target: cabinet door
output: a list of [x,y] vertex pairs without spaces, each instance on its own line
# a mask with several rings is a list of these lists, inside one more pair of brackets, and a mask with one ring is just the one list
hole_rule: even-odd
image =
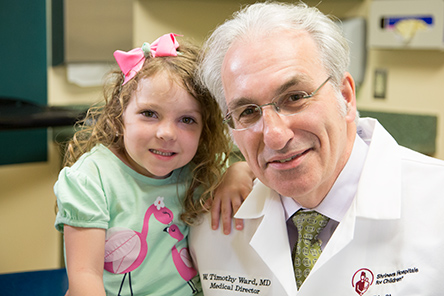
[[[43,105],[47,105],[47,35],[46,0],[18,0],[12,1],[0,0],[0,38],[1,42],[0,49],[0,97],[16,98]],[[29,162],[46,161],[48,144],[47,129],[9,130],[0,131],[0,165]]]

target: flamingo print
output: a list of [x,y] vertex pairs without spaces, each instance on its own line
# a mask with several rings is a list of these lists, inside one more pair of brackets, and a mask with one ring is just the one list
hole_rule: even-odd
[[126,277],[128,274],[128,281],[131,294],[132,296],[133,294],[131,283],[131,272],[140,266],[147,254],[148,250],[147,238],[149,227],[149,220],[152,215],[160,222],[164,224],[168,224],[172,222],[173,218],[173,212],[164,206],[163,197],[158,197],[154,204],[149,207],[146,212],[144,218],[142,231],[138,232],[133,230],[119,227],[115,227],[108,229],[105,245],[105,260],[104,269],[112,273],[119,274],[124,274],[120,287],[118,295],[120,295]]
[[[179,252],[176,247],[177,246],[173,246],[172,251],[172,255],[174,264],[177,270],[181,276],[188,284],[191,287],[193,295],[198,292],[192,280],[197,274],[197,271],[193,267],[191,258],[189,253],[188,248],[184,247]],[[181,232],[177,225],[173,224],[170,226],[165,228],[165,230],[171,237],[179,241],[183,240],[184,236]]]

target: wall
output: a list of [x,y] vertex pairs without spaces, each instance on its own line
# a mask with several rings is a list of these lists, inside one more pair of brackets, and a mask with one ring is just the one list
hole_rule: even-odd
[[0,166],[0,186],[1,190],[0,199],[0,236],[2,240],[0,247],[0,273],[6,273],[32,270],[51,269],[61,267],[61,237],[54,229],[55,209],[55,198],[52,189],[60,168],[60,161],[59,154],[55,145],[50,145],[49,158],[47,162]]
[[[54,145],[50,145],[50,154],[48,162],[0,167],[0,187],[2,191],[0,198],[0,235],[4,240],[0,247],[0,273],[27,270],[52,268],[60,266],[61,248],[60,236],[53,227],[54,217],[54,196],[52,190],[53,185],[57,178],[60,164],[59,153]],[[437,152],[435,156],[444,160],[444,139],[442,135],[444,110],[443,90],[442,83],[444,79],[444,53],[436,51],[411,51],[369,50],[366,78],[358,94],[358,107],[382,111],[435,114],[439,116],[438,127]],[[209,31],[239,8],[241,3],[252,3],[252,1],[216,0],[137,0],[134,4],[134,46],[139,46],[145,41],[151,42],[160,35],[170,32],[182,34],[200,43]],[[52,105],[81,104],[89,104],[99,100],[101,93],[101,87],[83,88],[71,84],[66,81],[66,70],[64,66],[48,68],[48,103]],[[318,6],[324,13],[330,13],[339,17],[367,16],[371,0],[351,0],[335,1],[322,1]],[[372,95],[373,71],[379,68],[388,69],[388,83],[387,98],[383,101],[375,100]],[[319,0],[311,1],[307,4],[318,5]]]
[[[438,127],[435,157],[444,159],[444,121],[439,119],[444,116],[444,90],[442,86],[444,79],[444,51],[396,50],[381,50],[369,49],[365,79],[358,92],[358,108],[368,110],[401,113],[433,115],[438,116]],[[241,1],[229,0],[222,1],[214,0],[189,0],[185,1],[177,0],[136,0],[134,4],[134,46],[139,46],[146,41],[152,41],[164,33],[173,32],[181,34],[193,40],[197,43],[201,43],[212,29],[222,22],[242,5],[256,2],[248,0]],[[101,96],[100,88],[81,88],[65,82],[66,70],[63,66],[49,68],[49,103],[57,105],[62,104],[86,104],[97,101]],[[323,12],[341,18],[357,16],[367,17],[372,0],[342,0],[329,1],[307,0],[307,4],[318,7]],[[388,74],[387,96],[385,100],[373,99],[373,87],[374,71],[381,68],[387,70]]]

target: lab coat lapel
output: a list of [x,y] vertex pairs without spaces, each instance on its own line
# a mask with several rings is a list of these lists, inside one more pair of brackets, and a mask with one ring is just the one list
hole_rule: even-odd
[[344,217],[342,221],[338,226],[329,241],[313,268],[309,276],[315,274],[318,269],[319,269],[334,256],[337,254],[350,243],[353,239],[355,231],[356,215],[356,198],[352,203],[347,213]]
[[247,219],[261,219],[251,240],[250,245],[257,253],[280,282],[286,291],[288,295],[295,295],[297,291],[296,286],[287,231],[284,212],[280,197],[277,193],[258,181],[251,194],[252,198],[247,198],[244,203],[235,216],[236,218]]

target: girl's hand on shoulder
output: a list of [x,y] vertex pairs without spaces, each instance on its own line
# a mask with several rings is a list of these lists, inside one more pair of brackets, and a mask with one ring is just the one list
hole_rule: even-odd
[[[227,170],[224,175],[221,183],[215,191],[211,207],[211,220],[213,231],[219,228],[220,219],[221,220],[224,234],[230,234],[231,232],[232,218],[252,189],[255,176],[246,162],[240,161],[232,164]],[[236,230],[243,230],[243,219],[234,219]]]

